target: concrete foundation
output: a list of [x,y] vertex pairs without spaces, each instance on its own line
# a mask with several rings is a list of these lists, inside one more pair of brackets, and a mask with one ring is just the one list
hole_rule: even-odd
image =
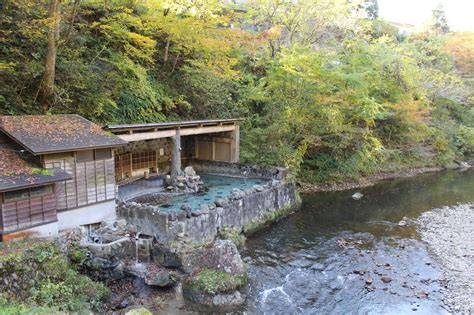
[[13,240],[19,239],[30,238],[35,237],[33,238],[50,237],[58,235],[58,221],[49,223],[40,225],[26,229],[1,235],[2,242],[7,242]]
[[107,222],[112,221],[116,218],[116,209],[115,200],[105,202],[87,206],[71,210],[63,211],[58,213],[58,227],[60,231],[68,229],[76,228],[82,225],[92,224],[95,223],[99,223],[103,221]]

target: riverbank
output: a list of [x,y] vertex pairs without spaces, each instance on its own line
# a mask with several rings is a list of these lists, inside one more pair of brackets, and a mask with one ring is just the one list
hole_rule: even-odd
[[300,192],[307,193],[338,191],[348,190],[358,188],[370,187],[381,181],[405,177],[412,177],[420,174],[441,171],[447,169],[443,167],[420,167],[418,168],[411,168],[400,171],[383,173],[383,172],[377,173],[362,177],[355,180],[349,180],[341,182],[332,183],[310,184],[312,183],[299,182],[298,185],[299,185],[298,189]]
[[474,272],[473,268],[474,254],[474,236],[473,232],[474,224],[474,204],[463,204],[452,207],[445,207],[432,210],[421,215],[417,221],[419,232],[423,241],[427,243],[435,257],[445,269],[445,275],[447,280],[448,296],[446,303],[451,306],[456,313],[469,314],[474,313]]

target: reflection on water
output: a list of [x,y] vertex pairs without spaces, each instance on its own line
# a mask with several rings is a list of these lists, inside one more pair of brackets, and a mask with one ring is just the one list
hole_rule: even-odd
[[[474,171],[451,171],[427,174],[385,182],[372,187],[350,191],[308,194],[303,196],[302,211],[251,237],[242,255],[250,262],[250,295],[246,310],[252,313],[284,314],[303,313],[307,314],[322,313],[396,313],[437,314],[446,312],[442,300],[444,296],[444,284],[440,268],[430,257],[424,244],[418,241],[415,226],[399,227],[398,222],[404,217],[415,219],[423,212],[435,208],[474,201]],[[362,192],[365,196],[357,202],[350,196],[356,191]]]

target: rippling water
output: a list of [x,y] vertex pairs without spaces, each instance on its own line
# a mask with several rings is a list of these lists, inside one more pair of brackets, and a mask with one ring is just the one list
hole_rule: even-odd
[[[398,222],[404,218],[415,219],[422,213],[433,208],[474,201],[474,171],[453,171],[433,173],[381,183],[375,186],[358,190],[304,195],[302,208],[298,213],[251,237],[247,243],[242,255],[249,265],[250,279],[249,298],[245,310],[250,313],[283,314],[403,314],[407,313],[422,314],[438,314],[447,313],[443,300],[445,296],[444,281],[440,267],[431,258],[425,245],[419,241],[415,226],[399,227]],[[355,191],[359,191],[365,195],[361,200],[355,201],[350,197]]]

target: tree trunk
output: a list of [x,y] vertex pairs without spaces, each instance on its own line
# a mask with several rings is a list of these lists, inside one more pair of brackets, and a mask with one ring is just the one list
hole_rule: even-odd
[[57,46],[64,45],[69,41],[74,25],[75,19],[77,15],[78,8],[80,4],[80,0],[74,0],[73,10],[72,12],[70,21],[68,29],[65,36],[63,36],[63,39],[61,43],[57,43]]
[[49,22],[48,41],[46,57],[45,64],[45,70],[42,81],[41,86],[41,102],[43,111],[48,111],[50,104],[52,96],[53,98],[54,89],[55,71],[57,51],[57,46],[59,38],[60,14],[60,4],[61,0],[51,0],[49,10]]
[[173,73],[176,67],[180,54],[178,53],[175,58],[171,72],[172,73]]
[[164,53],[163,64],[163,68],[165,67],[168,60],[169,52],[170,43],[170,39],[168,38],[165,48]]
[[276,53],[274,44],[272,40],[269,40],[269,43],[271,55],[271,59],[275,59]]

